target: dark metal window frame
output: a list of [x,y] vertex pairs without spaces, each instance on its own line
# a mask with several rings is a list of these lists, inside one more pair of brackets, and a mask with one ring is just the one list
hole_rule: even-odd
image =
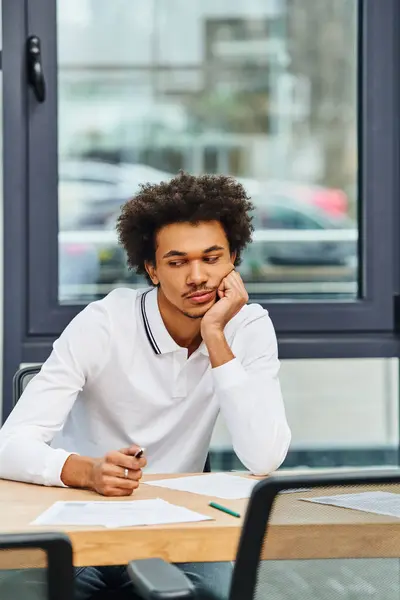
[[[52,342],[82,307],[58,305],[58,189],[57,122],[57,47],[56,2],[52,0],[3,0],[3,105],[4,131],[4,290],[4,414],[9,413],[12,375],[21,362],[41,362],[49,355]],[[398,356],[399,344],[396,335],[396,295],[400,278],[397,235],[399,186],[398,174],[399,84],[398,20],[400,13],[399,0],[359,0],[359,98],[360,102],[359,123],[359,221],[361,264],[360,283],[366,289],[363,297],[353,302],[275,302],[257,297],[269,310],[277,331],[282,358],[357,356]],[[46,103],[38,105],[26,83],[25,42],[32,33],[41,38],[47,93]]]

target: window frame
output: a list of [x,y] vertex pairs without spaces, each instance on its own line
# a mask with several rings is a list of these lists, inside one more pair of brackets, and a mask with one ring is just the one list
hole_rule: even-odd
[[[5,279],[4,314],[4,411],[9,409],[10,378],[18,365],[24,362],[41,362],[49,355],[52,343],[74,316],[82,309],[82,305],[62,306],[58,305],[58,203],[53,200],[58,197],[57,115],[57,51],[56,2],[52,0],[2,0],[3,14],[4,222],[4,275]],[[400,286],[399,250],[395,228],[400,221],[397,207],[400,188],[397,172],[398,167],[400,55],[398,51],[398,27],[400,11],[398,0],[384,0],[377,2],[358,0],[359,26],[358,55],[359,59],[359,156],[359,243],[361,256],[360,281],[368,283],[364,298],[352,302],[336,301],[324,302],[272,301],[257,293],[251,299],[264,305],[269,311],[277,332],[282,358],[354,356],[398,356],[399,343],[395,333],[398,323],[396,294]],[[26,83],[25,41],[32,32],[41,38],[47,93],[45,104],[37,103]]]

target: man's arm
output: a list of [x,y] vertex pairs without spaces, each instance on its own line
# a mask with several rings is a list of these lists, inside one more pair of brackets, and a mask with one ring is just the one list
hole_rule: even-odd
[[207,339],[206,345],[208,349],[210,361],[212,368],[220,367],[234,359],[235,357],[226,339],[225,335],[223,331],[216,330],[210,332],[206,339]]
[[60,477],[63,484],[69,487],[80,488],[93,489],[94,482],[93,477],[95,462],[95,458],[71,454],[66,460],[63,466]]
[[100,458],[84,457],[72,454],[65,461],[61,474],[61,479],[64,484],[70,487],[83,488],[88,488],[106,496],[124,496],[131,495],[138,486],[142,475],[142,470],[147,464],[146,458],[142,456],[137,458],[135,454],[142,449],[137,446],[133,445],[117,451],[112,451]]
[[279,366],[275,334],[269,316],[265,313],[262,317],[252,322],[236,335],[232,348],[244,358],[240,360],[235,357],[220,365],[223,359],[233,353],[225,340],[219,340],[219,350],[216,339],[210,354],[215,389],[220,405],[220,409],[232,438],[234,450],[241,461],[252,473],[262,475],[270,473],[277,469],[286,457],[291,438],[291,434],[287,422],[278,378]]
[[244,305],[248,298],[239,274],[231,273],[224,281],[224,297],[207,313],[202,322],[202,337],[208,348],[215,388],[221,411],[231,435],[235,452],[244,465],[255,474],[262,475],[270,473],[278,468],[286,456],[290,442],[291,436],[285,413],[278,376],[279,368],[276,337],[272,323],[267,312],[259,306],[249,307],[249,316],[237,331],[231,348],[226,339],[224,331],[225,326]]
[[[72,454],[62,449],[53,449],[49,445],[56,433],[61,430],[79,392],[83,387],[87,378],[99,372],[107,359],[109,348],[110,329],[108,314],[100,303],[93,303],[77,315],[54,344],[52,353],[43,366],[41,371],[29,384],[8,419],[0,430],[0,477],[20,481],[49,485],[66,485],[61,478],[61,473],[67,458]],[[78,458],[73,461],[80,464],[76,477],[85,479],[90,459]]]

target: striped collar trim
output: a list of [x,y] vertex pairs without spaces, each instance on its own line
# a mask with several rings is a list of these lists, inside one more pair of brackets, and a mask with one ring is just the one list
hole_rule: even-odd
[[158,292],[157,288],[153,288],[144,292],[141,297],[140,306],[142,319],[146,336],[155,354],[158,355],[183,350],[175,342],[166,329],[159,310],[157,296]]
[[146,336],[156,355],[157,354],[161,354],[161,351],[156,341],[153,333],[150,326],[147,314],[145,305],[146,301],[146,297],[151,290],[148,290],[142,294],[141,299],[141,312]]

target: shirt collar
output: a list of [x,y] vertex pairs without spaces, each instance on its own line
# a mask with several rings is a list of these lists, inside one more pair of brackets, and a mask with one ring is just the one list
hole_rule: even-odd
[[[183,349],[173,339],[170,335],[165,326],[159,310],[157,297],[158,293],[158,288],[153,288],[144,292],[141,297],[141,314],[146,336],[155,354],[163,354],[178,351]],[[208,357],[208,349],[203,341],[197,350]]]

